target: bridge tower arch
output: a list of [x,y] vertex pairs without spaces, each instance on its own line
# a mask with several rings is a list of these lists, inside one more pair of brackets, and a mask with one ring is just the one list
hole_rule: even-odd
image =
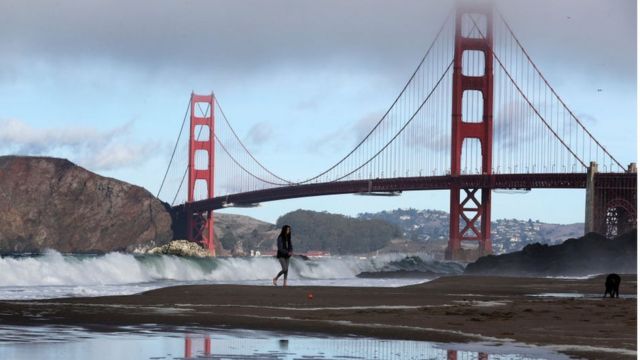
[[[621,235],[637,227],[637,185],[635,176],[620,177],[612,173],[599,173],[597,162],[591,162],[587,173],[585,215],[585,233],[596,232],[611,238]],[[636,165],[632,162],[627,170],[628,174],[636,174]]]
[[[461,173],[461,163],[463,146],[466,140],[479,140],[482,159],[480,172],[484,175],[490,175],[492,171],[493,113],[493,10],[489,5],[481,7],[459,7],[456,12],[452,98],[451,167],[452,184],[450,192],[450,235],[446,255],[447,259],[463,259],[468,257],[461,246],[463,241],[477,242],[478,247],[474,254],[469,254],[473,258],[492,252],[492,246],[490,234],[491,188],[461,188],[456,179]],[[482,119],[465,119],[464,116],[470,112],[463,110],[463,96],[466,91],[479,91],[482,96]],[[466,51],[476,51],[484,53],[484,72],[480,75],[465,75],[463,56]],[[486,26],[484,37],[468,37],[463,34],[463,21],[465,16],[484,17],[483,22]]]
[[[209,199],[214,197],[215,142],[214,133],[215,119],[214,112],[215,99],[214,95],[197,95],[192,92],[190,104],[190,121],[188,171],[188,190],[187,201],[185,205],[187,226],[187,240],[200,243],[209,251],[210,255],[215,256],[214,229],[214,222],[213,211],[195,212],[191,210],[190,204],[195,201],[196,186],[199,181],[206,184],[206,195]],[[206,153],[206,156],[199,156],[200,159],[207,158],[207,167],[199,168],[195,158],[198,152]]]

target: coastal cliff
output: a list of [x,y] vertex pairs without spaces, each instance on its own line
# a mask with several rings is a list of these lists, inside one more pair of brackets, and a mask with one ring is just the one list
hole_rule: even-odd
[[95,174],[64,159],[45,157],[1,156],[0,161],[0,253],[19,252],[36,252],[49,248],[62,252],[86,253],[91,252],[131,251],[163,245],[172,240],[171,217],[164,204],[143,188]]

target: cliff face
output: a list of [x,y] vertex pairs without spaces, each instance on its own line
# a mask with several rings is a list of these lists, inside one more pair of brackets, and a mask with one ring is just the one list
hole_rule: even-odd
[[40,157],[3,156],[0,160],[0,252],[28,252],[50,248],[63,252],[90,252],[131,251],[135,249],[163,245],[172,239],[171,218],[164,205],[145,189],[113,179],[100,176],[63,159]]

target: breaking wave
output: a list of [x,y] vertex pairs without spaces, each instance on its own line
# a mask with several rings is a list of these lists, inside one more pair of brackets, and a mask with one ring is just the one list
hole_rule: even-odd
[[[273,257],[199,258],[187,258],[165,255],[137,255],[113,252],[102,255],[70,255],[47,249],[42,255],[0,257],[0,299],[75,296],[91,296],[134,293],[154,288],[183,284],[206,283],[270,284],[270,279],[281,269],[279,264]],[[458,273],[458,266],[438,262],[425,255],[388,254],[369,258],[351,256],[310,259],[306,260],[295,256],[290,264],[289,277],[300,284],[366,286],[358,281],[358,274],[394,271],[424,271],[426,275],[449,273]],[[407,283],[390,283],[384,286],[399,286]]]

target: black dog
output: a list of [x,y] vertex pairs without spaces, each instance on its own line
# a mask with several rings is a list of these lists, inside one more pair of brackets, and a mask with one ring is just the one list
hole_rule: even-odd
[[615,297],[618,298],[619,296],[619,287],[621,280],[620,276],[614,273],[615,274],[609,274],[606,279],[605,284],[605,292],[603,296],[603,298],[607,296],[607,294],[610,294],[610,297],[613,298],[615,293]]

